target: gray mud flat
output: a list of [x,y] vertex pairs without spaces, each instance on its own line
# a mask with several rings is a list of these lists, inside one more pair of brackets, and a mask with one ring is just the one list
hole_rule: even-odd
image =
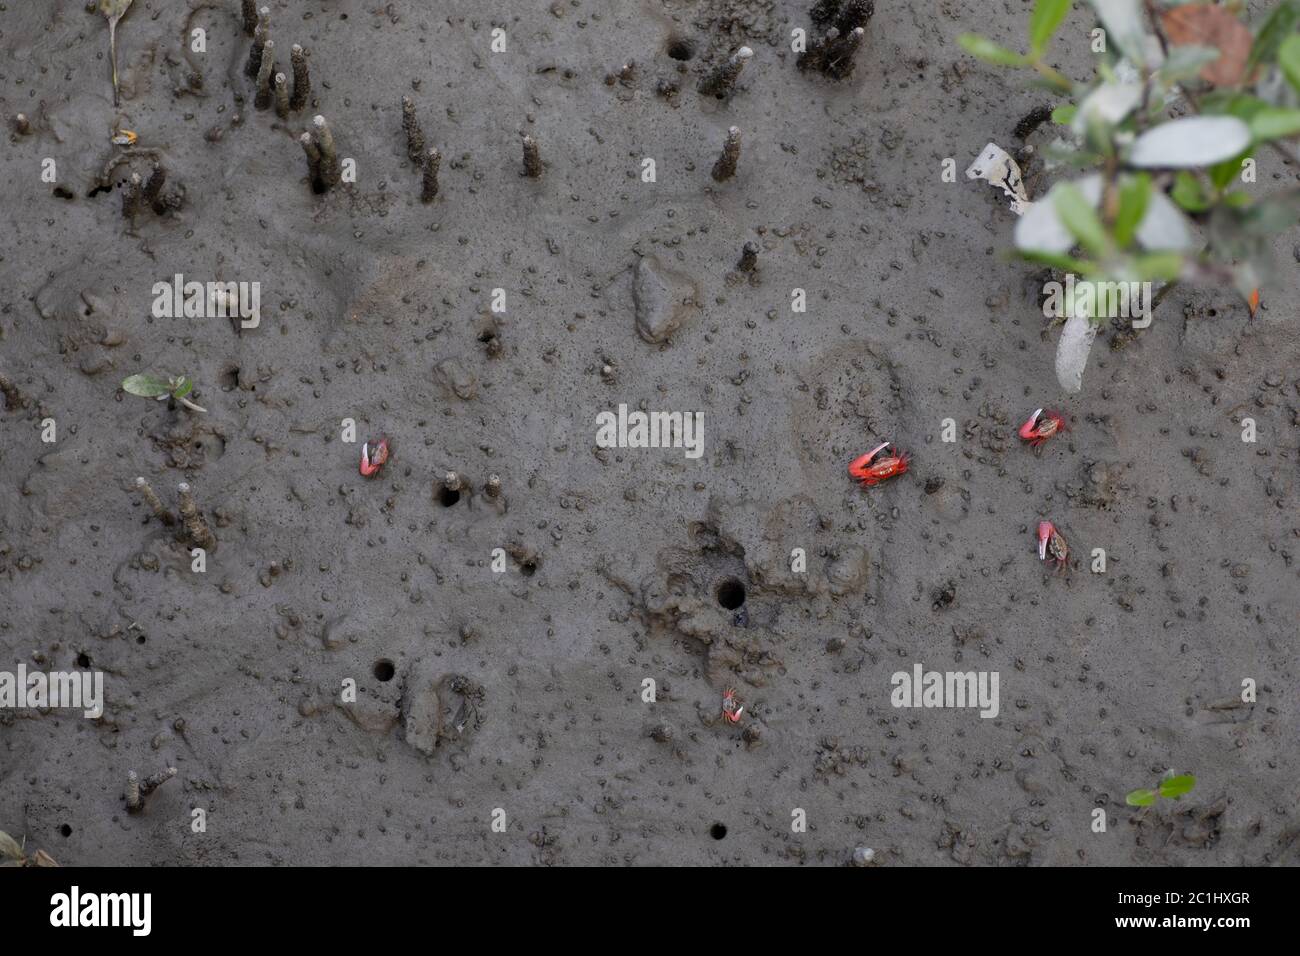
[[[313,98],[286,119],[255,109],[237,3],[136,2],[117,30],[123,103],[114,111],[104,19],[78,1],[0,5],[0,112],[31,117],[30,134],[6,133],[0,276],[0,372],[15,386],[0,412],[0,668],[102,671],[105,713],[0,709],[0,827],[67,864],[850,864],[855,847],[873,847],[880,865],[1298,864],[1296,662],[1300,372],[1294,267],[1285,271],[1253,322],[1230,291],[1179,290],[1123,350],[1101,336],[1081,396],[1059,395],[1037,275],[1005,257],[1014,217],[987,184],[940,180],[945,157],[962,169],[990,140],[1018,148],[1012,129],[1045,95],[960,53],[954,38],[971,29],[1016,44],[1027,4],[878,2],[854,74],[839,82],[796,70],[788,39],[809,5],[785,0],[270,2],[279,68],[296,42],[308,50]],[[261,283],[261,324],[153,316],[153,286],[180,273],[188,280]],[[1000,674],[1000,713],[892,707],[891,674],[924,668]],[[619,406],[703,414],[705,451],[596,447],[596,415]],[[172,507],[185,480],[218,541],[203,571],[134,490],[138,474]],[[357,180],[316,195],[297,136],[323,113]],[[182,206],[124,220],[118,184],[159,159]],[[442,159],[439,196],[425,205],[400,124],[405,94]],[[206,415],[122,393],[120,381],[134,372],[191,375]],[[885,439],[913,453],[910,472],[869,490],[848,479],[847,462]],[[1198,777],[1194,793],[1141,812],[1123,801],[1171,768]],[[755,51],[729,101],[699,94],[699,81],[743,43]],[[1071,430],[1032,453],[1015,428],[1036,406],[1061,407]],[[1036,559],[1034,526],[1046,516],[1069,538],[1073,566],[1055,575]],[[136,815],[125,812],[126,774],[178,769]],[[709,175],[731,125],[745,136],[736,176],[720,184]],[[374,480],[358,475],[361,442],[388,435],[393,455]],[[137,132],[136,152],[107,172],[116,127]],[[540,142],[543,176],[522,176],[522,133]],[[720,711],[728,687],[746,708],[734,725]],[[202,27],[208,51],[185,56],[181,38]],[[756,273],[735,268],[748,241],[760,245]],[[1296,173],[1261,157],[1261,181]],[[506,29],[507,52],[491,52],[493,27]],[[1247,414],[1260,441],[1240,441]],[[1076,10],[1063,32],[1090,27]],[[442,493],[448,470],[466,487]]]

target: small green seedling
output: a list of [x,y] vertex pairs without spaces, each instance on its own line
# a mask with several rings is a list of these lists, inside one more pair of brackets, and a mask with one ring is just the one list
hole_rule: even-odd
[[121,386],[124,391],[134,395],[159,400],[175,399],[187,408],[199,412],[208,411],[185,398],[193,389],[194,383],[186,376],[175,376],[164,379],[144,374],[136,374],[125,379]]
[[25,850],[25,845],[21,845],[4,831],[0,831],[0,867],[55,867],[59,866],[45,851],[39,850],[32,854],[28,855]]
[[1149,806],[1154,804],[1160,797],[1176,799],[1192,791],[1197,781],[1193,775],[1180,775],[1168,777],[1161,781],[1156,789],[1138,789],[1126,794],[1126,803],[1131,806]]

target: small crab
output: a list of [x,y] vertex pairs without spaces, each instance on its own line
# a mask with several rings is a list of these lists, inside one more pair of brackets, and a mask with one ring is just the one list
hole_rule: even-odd
[[363,445],[360,466],[360,474],[365,477],[371,477],[376,476],[389,457],[389,446],[387,438],[381,438],[376,442],[367,442]]
[[738,723],[745,708],[740,704],[738,698],[734,689],[728,688],[724,693],[722,703],[722,712],[724,717],[731,723]]
[[1068,547],[1064,538],[1050,521],[1040,521],[1037,531],[1039,559],[1045,561],[1054,561],[1058,570],[1066,567],[1068,558]]
[[1035,411],[1019,429],[1019,435],[1022,440],[1027,442],[1032,446],[1037,447],[1051,437],[1062,431],[1068,430],[1063,417],[1057,412],[1040,408]]
[[114,145],[123,146],[134,146],[138,140],[138,134],[131,130],[127,129],[117,129],[113,135],[111,141]]
[[854,460],[849,466],[849,474],[865,486],[872,486],[891,477],[905,473],[911,457],[887,441]]

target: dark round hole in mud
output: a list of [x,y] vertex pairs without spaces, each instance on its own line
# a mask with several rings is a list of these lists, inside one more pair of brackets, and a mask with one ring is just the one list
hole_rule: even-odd
[[142,634],[137,637],[136,642],[141,645],[146,643],[146,636]]
[[537,567],[537,561],[529,559],[520,563],[520,572],[525,576],[531,577],[536,573]]
[[60,828],[60,832],[62,836],[66,838],[71,836],[73,831],[71,826],[65,823]]
[[439,489],[438,497],[439,503],[444,507],[449,507],[453,506],[460,500],[461,494],[459,490],[453,489],[444,486]]
[[84,652],[82,652],[77,656],[76,661],[77,665],[82,668],[89,668],[92,662],[90,656]]
[[696,45],[694,41],[685,37],[672,37],[668,43],[667,52],[672,59],[685,62],[693,59],[696,53]]
[[721,840],[725,838],[727,834],[727,827],[721,823],[714,823],[710,829],[710,835],[715,840]]
[[739,608],[745,603],[746,597],[745,586],[739,581],[735,579],[728,579],[720,584],[717,590],[717,600],[721,607],[728,610],[735,610]]
[[387,682],[392,680],[395,674],[395,666],[392,661],[385,659],[381,659],[375,663],[373,670],[374,675],[380,682]]

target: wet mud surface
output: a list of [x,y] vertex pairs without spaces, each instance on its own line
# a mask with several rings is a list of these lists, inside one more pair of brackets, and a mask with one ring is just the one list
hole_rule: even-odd
[[[10,384],[0,415],[0,666],[104,671],[105,714],[0,709],[0,827],[69,864],[849,864],[862,846],[882,865],[1293,864],[1299,862],[1296,671],[1300,368],[1292,236],[1277,248],[1281,270],[1254,321],[1229,290],[1178,289],[1137,337],[1104,332],[1079,397],[1059,394],[1036,270],[1006,259],[1014,217],[986,183],[941,181],[945,157],[962,169],[990,141],[1020,148],[1014,129],[1046,96],[960,53],[953,40],[968,29],[1018,43],[1024,4],[878,2],[851,74],[838,79],[796,65],[789,30],[812,25],[805,2],[729,0],[271,4],[271,34],[284,65],[292,43],[307,49],[312,99],[286,118],[255,109],[237,3],[137,2],[118,28],[122,105],[114,111],[104,21],[79,2],[0,6],[0,111],[31,117],[29,134],[6,133],[0,295],[0,372]],[[1000,673],[1000,713],[891,707],[891,676],[914,666]],[[596,415],[619,406],[704,414],[704,451],[596,447]],[[152,316],[153,283],[192,280],[261,283],[261,323]],[[217,541],[203,574],[135,490],[143,475],[170,509],[184,480]],[[320,113],[358,177],[317,195],[297,138]],[[179,206],[123,219],[119,182],[162,161]],[[426,205],[401,127],[404,95],[442,158],[438,198]],[[121,379],[142,372],[191,375],[203,414],[123,393]],[[912,452],[909,472],[868,490],[847,478],[847,462],[887,439]],[[1123,797],[1172,769],[1197,775],[1194,793],[1143,812]],[[1033,452],[1016,438],[1017,425],[1039,406],[1060,407],[1071,430]],[[1071,542],[1070,568],[1056,575],[1037,559],[1034,528],[1048,517]],[[742,44],[755,50],[728,99],[700,94],[700,82]],[[128,815],[125,778],[171,766],[179,773]],[[1060,67],[1084,76],[1089,22],[1075,11]],[[719,183],[710,173],[732,125],[744,132],[736,175]],[[357,474],[361,443],[386,435],[392,456],[373,480]],[[523,176],[521,133],[541,144],[542,177]],[[1297,173],[1261,157],[1261,186]],[[208,52],[186,55],[182,37],[205,28]],[[735,724],[720,709],[729,687],[745,709]],[[746,242],[759,244],[756,271],[737,269]],[[140,136],[120,164],[115,127]],[[57,185],[40,181],[44,157],[57,161]],[[1258,443],[1241,442],[1244,416],[1257,422]],[[1107,572],[1091,573],[1092,549],[1106,549]]]

